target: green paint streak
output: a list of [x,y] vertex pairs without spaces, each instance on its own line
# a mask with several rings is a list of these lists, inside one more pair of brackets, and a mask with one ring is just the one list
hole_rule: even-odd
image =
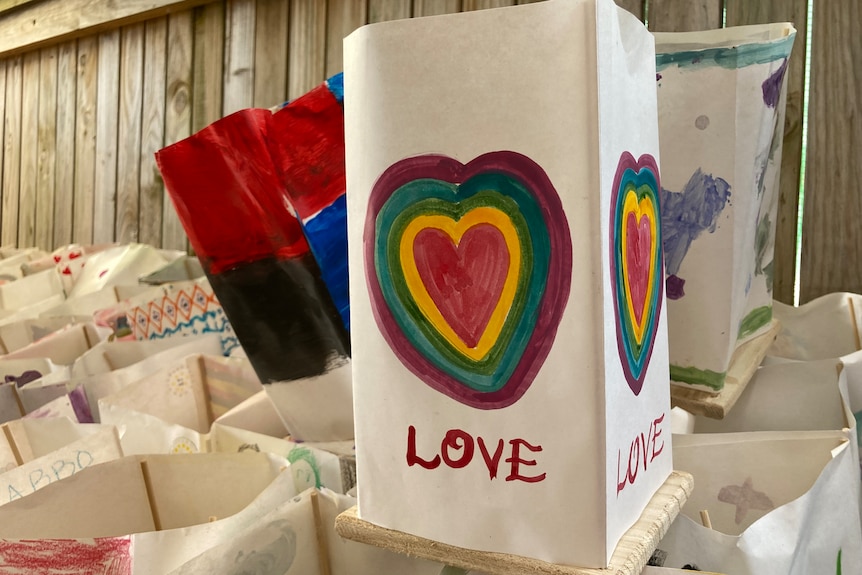
[[670,365],[670,375],[672,380],[677,382],[707,386],[719,392],[723,388],[726,376],[726,372],[720,373],[708,370],[701,370],[694,367],[686,367]]
[[287,460],[292,464],[301,461],[306,462],[312,470],[314,474],[315,487],[319,489],[323,486],[320,479],[320,470],[314,454],[310,449],[303,447],[294,447],[287,455]]
[[742,339],[752,334],[770,322],[772,318],[772,305],[755,308],[740,322],[738,339]]
[[697,50],[657,54],[656,59],[657,72],[663,70],[674,64],[681,68],[697,69],[716,65],[728,69],[737,69],[756,64],[763,64],[786,58],[789,54],[795,37],[795,33],[768,43],[756,43],[746,44],[734,47],[718,48],[709,48]]
[[842,551],[840,548],[838,553],[837,560],[837,566],[836,575],[842,575],[842,570],[841,561]]

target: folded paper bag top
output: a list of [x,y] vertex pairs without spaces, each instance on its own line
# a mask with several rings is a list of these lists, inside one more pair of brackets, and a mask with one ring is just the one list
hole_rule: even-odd
[[609,0],[548,1],[528,5],[374,24],[357,30],[345,42],[345,119],[351,306],[354,384],[359,512],[363,521],[463,548],[518,555],[560,564],[604,569],[621,538],[671,472],[669,381],[663,295],[654,45],[643,24]]
[[[272,116],[268,110],[243,110],[222,119],[201,131],[157,153],[157,161],[180,218],[212,286],[251,363],[263,383],[313,381],[327,390],[328,403],[352,404],[345,368],[349,358],[349,344],[347,332],[288,200],[267,146]],[[337,431],[319,434],[314,428],[291,429],[297,436],[311,440],[345,439],[352,436],[352,417],[338,416]],[[278,391],[272,398],[289,429],[297,390],[290,386],[267,386],[268,391]],[[325,407],[312,405],[314,411],[325,411]],[[327,421],[325,413],[317,419]]]

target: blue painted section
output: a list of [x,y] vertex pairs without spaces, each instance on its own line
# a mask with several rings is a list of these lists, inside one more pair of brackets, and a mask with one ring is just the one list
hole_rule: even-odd
[[313,254],[321,270],[321,275],[340,314],[346,329],[350,331],[349,314],[348,266],[347,243],[347,222],[346,195],[341,195],[338,199],[303,223],[305,234]]
[[343,73],[338,73],[327,80],[326,83],[327,87],[339,103],[343,104],[344,96],[343,77]]
[[756,64],[764,64],[788,57],[791,51],[795,37],[795,33],[769,43],[760,42],[745,44],[739,46],[718,48],[708,48],[697,50],[656,54],[656,66],[658,73],[672,65],[676,65],[682,68],[691,68],[696,69],[715,65],[728,69],[736,69]]

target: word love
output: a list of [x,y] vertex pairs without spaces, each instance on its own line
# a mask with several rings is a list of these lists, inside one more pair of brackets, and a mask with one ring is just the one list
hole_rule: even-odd
[[662,433],[661,425],[665,416],[664,412],[660,417],[652,421],[646,435],[642,432],[634,438],[629,447],[628,462],[625,469],[621,471],[622,455],[623,450],[618,450],[618,466],[617,489],[617,495],[629,484],[634,485],[642,464],[645,473],[649,463],[653,462],[662,452],[664,447],[664,439],[659,445],[659,438]]
[[[438,468],[442,462],[452,469],[464,468],[472,462],[477,448],[492,480],[496,478],[505,447],[504,439],[498,439],[492,451],[482,436],[475,437],[461,429],[452,429],[446,432],[441,442],[439,453],[429,460],[417,455],[416,440],[416,428],[411,425],[408,430],[406,459],[408,466],[418,465],[429,470]],[[504,461],[509,464],[509,472],[504,481],[520,481],[530,483],[542,482],[546,477],[546,473],[528,476],[521,473],[521,466],[537,466],[536,460],[522,458],[522,449],[535,453],[542,452],[542,446],[535,446],[522,439],[516,438],[509,441],[509,455]]]

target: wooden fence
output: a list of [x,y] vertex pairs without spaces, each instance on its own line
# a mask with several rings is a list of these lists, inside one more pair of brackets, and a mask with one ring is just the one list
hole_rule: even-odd
[[[526,0],[210,0],[0,0],[0,114],[2,118],[0,232],[1,243],[51,248],[73,242],[137,241],[184,250],[188,243],[165,192],[152,155],[158,149],[183,138],[228,113],[247,107],[268,107],[302,94],[342,68],[342,37],[364,23],[509,5]],[[616,0],[656,31],[681,31],[780,21],[793,21],[799,31],[790,64],[788,105],[776,246],[775,298],[792,303],[795,278],[798,202],[802,164],[805,54],[810,51],[812,63],[801,271],[802,301],[836,290],[862,291],[862,192],[862,159],[857,145],[862,144],[862,116],[858,96],[862,91],[862,75],[853,63],[862,61],[862,38],[852,27],[862,21],[862,4],[857,0],[826,0],[814,3],[812,46],[806,46],[807,0]]]

